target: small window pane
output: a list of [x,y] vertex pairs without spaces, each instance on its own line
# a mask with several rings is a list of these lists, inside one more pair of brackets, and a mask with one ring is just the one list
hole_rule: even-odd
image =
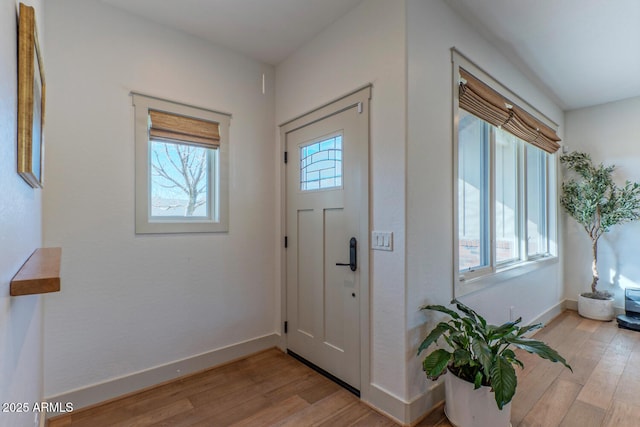
[[342,187],[342,136],[339,135],[328,139],[300,147],[300,187],[303,191],[335,188]]
[[459,267],[460,271],[489,266],[489,215],[487,202],[489,187],[487,168],[488,168],[488,137],[489,129],[487,124],[478,118],[461,110],[459,125],[459,147],[458,151],[459,171],[458,175]]
[[496,263],[503,263],[519,259],[518,218],[518,154],[519,140],[514,136],[502,130],[494,128],[496,137],[495,168],[495,203],[496,251]]
[[542,255],[547,253],[546,231],[547,227],[546,186],[546,153],[536,147],[527,146],[527,233],[528,237],[527,246],[527,251],[529,256]]
[[150,212],[152,217],[171,217],[210,218],[209,180],[211,153],[217,150],[192,145],[157,141],[151,141],[150,159],[151,173],[150,183],[151,189]]

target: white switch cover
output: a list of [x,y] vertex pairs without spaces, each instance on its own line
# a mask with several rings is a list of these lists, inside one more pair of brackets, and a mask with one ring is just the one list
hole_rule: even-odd
[[393,251],[393,232],[381,231],[373,231],[371,239],[372,250],[378,250]]

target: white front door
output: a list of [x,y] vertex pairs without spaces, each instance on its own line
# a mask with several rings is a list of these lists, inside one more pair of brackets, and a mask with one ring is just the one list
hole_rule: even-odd
[[361,292],[368,274],[363,274],[362,267],[368,268],[368,111],[369,87],[320,110],[283,127],[288,161],[286,167],[286,224],[288,247],[286,251],[286,318],[288,325],[287,348],[358,390],[360,389],[361,309]]

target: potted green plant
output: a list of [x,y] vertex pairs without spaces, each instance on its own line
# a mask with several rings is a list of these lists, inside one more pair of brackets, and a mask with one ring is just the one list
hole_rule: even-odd
[[527,333],[542,327],[542,323],[519,327],[522,318],[497,326],[490,324],[476,312],[459,301],[455,299],[450,303],[457,305],[457,312],[441,305],[425,305],[420,309],[442,312],[451,318],[447,321],[441,321],[428,334],[418,349],[418,356],[442,337],[449,348],[439,348],[430,352],[423,360],[423,369],[429,379],[436,380],[445,373],[445,412],[450,421],[458,427],[506,427],[510,425],[510,403],[516,391],[517,378],[514,366],[525,367],[511,347],[519,348],[554,362],[559,362],[571,369],[564,358],[543,342],[525,337]]
[[591,240],[592,258],[591,268],[592,272],[591,291],[582,293],[578,297],[578,310],[582,316],[600,320],[612,320],[614,316],[613,296],[610,292],[599,290],[597,286],[600,277],[597,268],[599,240],[612,226],[635,220],[640,219],[640,184],[627,181],[623,187],[616,186],[612,176],[615,166],[594,165],[589,155],[581,152],[573,152],[560,157],[561,163],[565,165],[570,172],[569,179],[563,182],[560,203],[570,216],[576,220],[584,229]]

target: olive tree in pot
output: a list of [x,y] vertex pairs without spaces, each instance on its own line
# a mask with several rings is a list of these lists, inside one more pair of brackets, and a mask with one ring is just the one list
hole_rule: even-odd
[[434,380],[445,374],[445,412],[450,421],[458,427],[508,427],[510,423],[510,403],[516,391],[517,378],[514,366],[525,367],[511,347],[519,348],[553,362],[559,362],[571,369],[565,359],[543,342],[525,337],[527,333],[542,327],[542,323],[519,327],[522,318],[497,326],[489,324],[483,317],[456,299],[451,302],[457,306],[457,312],[441,305],[424,305],[421,310],[432,310],[447,314],[451,319],[439,323],[429,332],[419,348],[418,355],[443,337],[449,348],[438,348],[429,353],[423,361],[423,369],[429,379]]
[[612,176],[615,166],[594,165],[589,155],[581,152],[573,152],[560,157],[561,163],[565,165],[570,172],[569,179],[563,182],[560,202],[569,215],[577,221],[584,229],[591,240],[592,258],[591,267],[592,271],[591,292],[581,293],[578,297],[578,308],[580,315],[599,320],[612,320],[614,316],[613,296],[610,292],[599,290],[597,285],[600,278],[597,267],[598,255],[598,241],[612,226],[635,220],[640,219],[640,184],[627,181],[623,187],[616,186]]

